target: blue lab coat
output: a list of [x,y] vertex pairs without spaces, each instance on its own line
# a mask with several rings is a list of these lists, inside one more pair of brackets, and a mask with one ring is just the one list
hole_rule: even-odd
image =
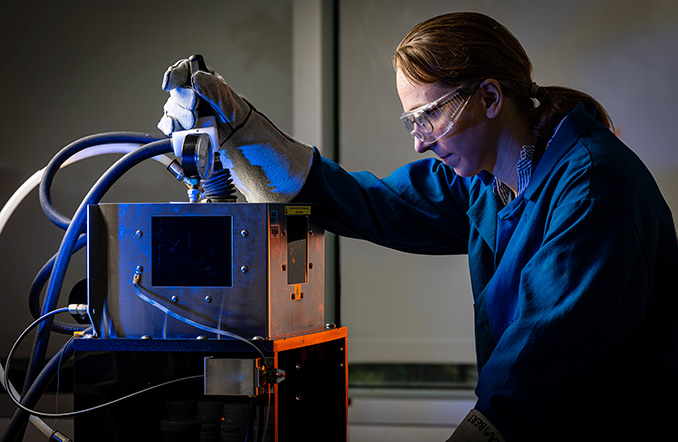
[[[463,179],[437,159],[425,159],[405,165],[382,180],[367,172],[349,173],[317,153],[310,174],[297,200],[316,202],[323,207],[325,227],[339,234],[362,239],[402,251],[425,254],[468,254],[474,302],[478,369],[477,408],[496,425],[508,441],[603,440],[653,440],[667,430],[670,421],[663,421],[676,413],[678,388],[678,245],[672,215],[650,173],[633,152],[594,118],[594,108],[582,103],[566,117],[535,168],[527,189],[505,207],[492,190],[489,173]],[[668,397],[670,405],[659,405]]]

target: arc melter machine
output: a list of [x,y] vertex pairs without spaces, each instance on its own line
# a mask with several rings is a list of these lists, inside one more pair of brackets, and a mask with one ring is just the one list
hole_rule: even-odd
[[[185,416],[197,416],[199,404],[221,403],[219,431],[233,438],[220,440],[288,440],[306,435],[327,440],[346,441],[347,391],[346,329],[324,325],[324,230],[315,222],[313,205],[253,203],[187,203],[143,204],[99,204],[88,207],[88,313],[94,332],[91,339],[79,338],[75,345],[75,408],[85,408],[114,400],[149,385],[185,379],[160,390],[75,418],[76,440],[129,440],[131,432],[148,440],[161,440],[182,421],[169,411],[179,402],[195,408]],[[240,410],[234,421],[229,424],[228,410]],[[103,366],[118,366],[117,372],[95,369]],[[199,435],[195,426],[191,434]]]
[[[6,391],[13,392],[7,375],[14,350],[32,328],[36,328],[34,347],[24,381],[24,392],[8,395],[19,409],[3,436],[14,441],[29,419],[50,438],[58,435],[37,418],[74,417],[76,441],[233,441],[237,442],[306,440],[347,441],[347,329],[324,324],[324,234],[313,205],[270,203],[239,203],[224,152],[220,152],[216,118],[203,102],[194,129],[173,132],[171,139],[130,132],[112,132],[85,137],[66,146],[16,192],[21,198],[39,182],[41,207],[49,220],[65,231],[59,250],[37,275],[29,295],[29,307],[36,320],[19,336],[8,355],[3,377]],[[151,158],[167,167],[173,176],[187,186],[188,203],[100,203],[103,196],[120,177],[137,164]],[[51,183],[60,168],[77,160],[110,153],[124,153],[89,190],[71,220],[57,211],[50,198]],[[73,356],[74,411],[49,413],[34,409],[38,399],[62,364]],[[80,281],[72,288],[68,307],[57,308],[71,256],[87,242],[86,301]],[[52,332],[73,336],[52,359],[46,361],[47,345]],[[191,58],[191,72],[207,69],[200,55]],[[58,313],[71,313],[78,324],[53,320]],[[2,213],[11,213],[20,197],[12,198]]]

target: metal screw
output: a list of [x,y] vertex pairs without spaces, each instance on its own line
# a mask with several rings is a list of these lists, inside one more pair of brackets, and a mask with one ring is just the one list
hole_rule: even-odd
[[242,273],[246,273],[250,270],[249,269],[247,266],[243,265],[244,266],[241,266],[240,270]]
[[313,263],[309,263],[308,265],[309,269],[312,269],[313,267]]
[[246,237],[250,234],[249,233],[247,230],[243,229],[242,231],[241,229],[241,233],[240,231],[242,237]]
[[138,265],[135,270],[137,274],[138,273],[142,273],[144,270],[143,266],[139,265]]
[[208,295],[206,297],[205,295],[204,301],[207,303],[211,303],[212,301],[212,297]]
[[283,270],[281,271],[286,271],[287,267],[286,264],[282,264],[281,269]]
[[171,298],[171,302],[173,303],[177,303],[179,299],[176,295],[173,295]]
[[139,230],[138,229],[135,233],[136,236],[140,238],[141,237],[143,236],[143,231]]

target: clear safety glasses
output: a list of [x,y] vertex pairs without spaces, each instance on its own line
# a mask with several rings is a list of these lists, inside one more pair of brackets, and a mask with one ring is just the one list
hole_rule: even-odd
[[466,105],[470,100],[472,94],[464,99],[457,89],[435,100],[417,108],[402,114],[400,119],[412,136],[426,143],[434,143],[447,134],[452,128],[458,119]]

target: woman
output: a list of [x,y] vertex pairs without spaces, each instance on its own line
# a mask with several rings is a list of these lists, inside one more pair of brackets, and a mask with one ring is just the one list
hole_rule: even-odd
[[505,27],[483,14],[455,13],[436,17],[417,25],[401,42],[393,56],[397,89],[404,111],[401,120],[413,136],[417,152],[433,151],[439,158],[411,162],[382,180],[367,172],[348,173],[316,151],[284,135],[216,75],[200,72],[190,77],[185,60],[166,72],[163,86],[171,95],[159,126],[165,132],[194,125],[195,94],[211,104],[218,116],[222,150],[241,190],[250,201],[308,201],[324,205],[326,229],[407,252],[433,254],[468,254],[474,300],[478,368],[477,403],[449,440],[543,441],[548,440],[661,440],[669,434],[668,421],[678,407],[663,400],[678,394],[678,285],[672,276],[678,267],[678,244],[672,216],[647,168],[611,131],[611,121],[600,104],[584,93],[560,87],[538,87],[532,80],[532,64],[518,41]]

